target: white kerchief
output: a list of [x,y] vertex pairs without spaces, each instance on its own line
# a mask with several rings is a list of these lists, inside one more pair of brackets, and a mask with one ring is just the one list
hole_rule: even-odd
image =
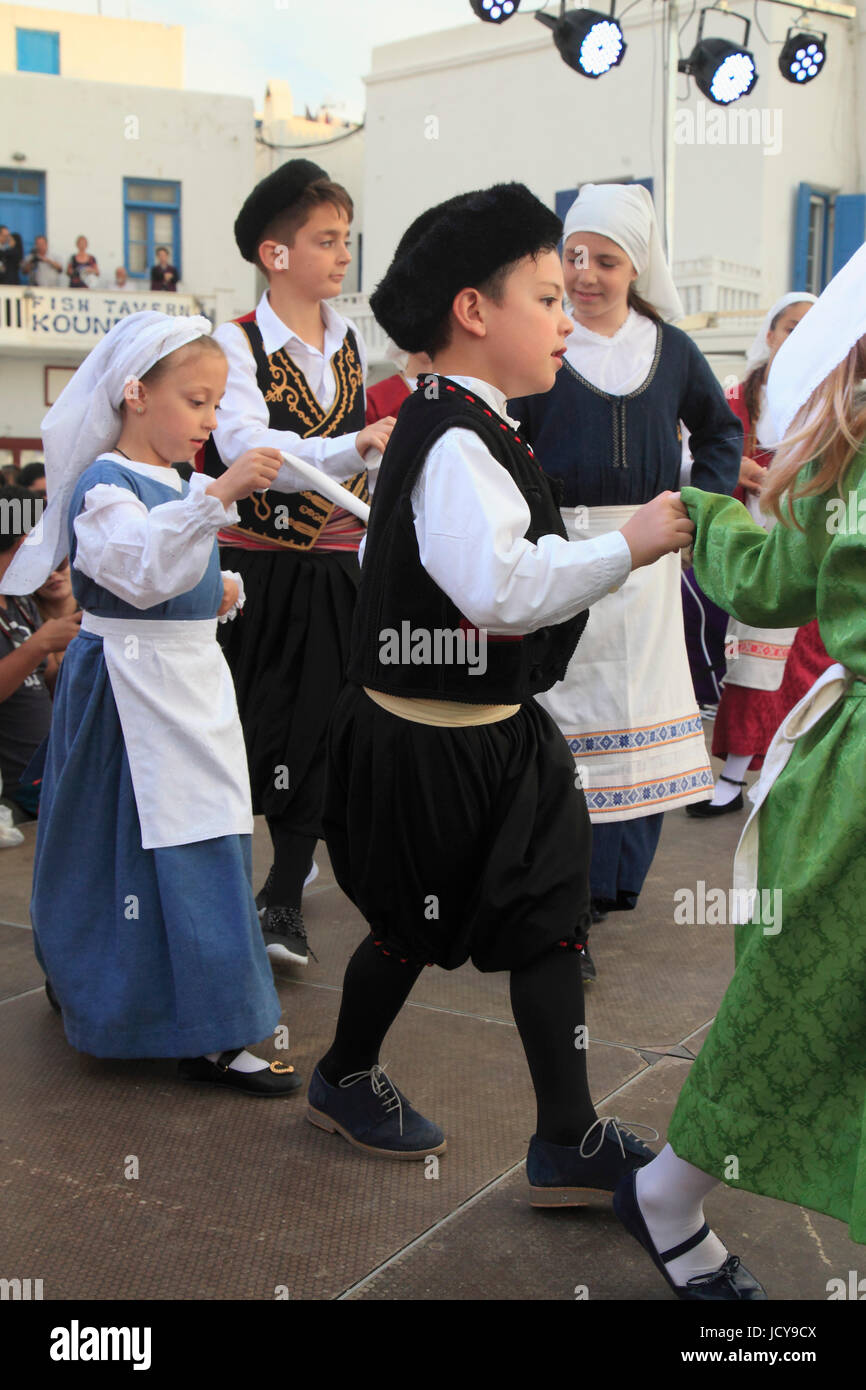
[[391,338],[387,336],[384,351],[385,358],[395,365],[400,372],[405,373],[410,354],[397,346]]
[[770,352],[767,336],[774,320],[786,308],[793,304],[802,302],[817,303],[817,297],[809,292],[792,291],[782,296],[769,310],[747,353],[746,362],[747,374],[759,365],[769,360]]
[[565,242],[574,232],[590,232],[609,237],[626,252],[639,275],[634,283],[636,291],[651,304],[665,321],[682,318],[684,310],[663,251],[652,198],[647,189],[641,184],[584,184],[565,218],[563,237]]
[[212,324],[203,316],[171,316],[155,311],[142,311],[119,320],[88,355],[42,421],[48,505],[0,582],[0,592],[23,595],[36,591],[68,554],[68,509],[77,480],[96,458],[114,447],[122,432],[121,404],[127,380],[142,378],[160,359],[197,338],[211,334]]
[[781,441],[788,431],[794,418],[815,390],[844,358],[866,331],[866,243],[863,244],[831,281],[810,311],[779,349],[771,366],[767,385],[769,406],[777,436]]

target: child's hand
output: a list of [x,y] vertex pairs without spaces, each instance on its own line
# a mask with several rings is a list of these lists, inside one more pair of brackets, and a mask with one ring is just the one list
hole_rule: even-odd
[[743,456],[738,479],[738,484],[742,486],[748,491],[757,494],[761,491],[766,475],[766,469],[749,457]]
[[356,448],[362,459],[371,447],[383,454],[397,418],[388,416],[360,430],[356,438]]
[[218,497],[225,507],[238,500],[249,496],[255,491],[267,490],[277,475],[283,461],[279,451],[272,448],[254,448],[241,455],[222,475],[207,487],[207,493]]
[[621,529],[631,551],[633,569],[653,563],[663,555],[682,549],[691,544],[695,530],[681,501],[679,493],[668,492],[661,494],[640,508]]
[[223,574],[223,598],[217,616],[222,618],[232,608],[237,604],[239,597],[239,589],[235,580],[227,575]]

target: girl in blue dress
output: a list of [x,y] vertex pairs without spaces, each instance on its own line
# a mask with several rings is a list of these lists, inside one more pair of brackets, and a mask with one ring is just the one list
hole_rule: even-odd
[[291,1066],[254,1057],[245,1048],[273,1032],[281,1012],[261,934],[250,881],[252,817],[244,747],[230,675],[215,638],[217,621],[232,617],[243,598],[236,576],[220,572],[216,534],[238,517],[234,501],[270,484],[282,462],[276,450],[251,450],[215,481],[201,474],[184,483],[170,463],[190,458],[213,430],[228,368],[206,320],[144,312],[117,323],[83,363],[43,423],[49,507],[4,577],[4,592],[32,592],[69,553],[74,593],[83,611],[80,633],[69,646],[59,677],[44,765],[32,901],[35,946],[73,1047],[99,1057],[178,1057],[182,1076],[271,1096],[289,1094],[302,1084]]

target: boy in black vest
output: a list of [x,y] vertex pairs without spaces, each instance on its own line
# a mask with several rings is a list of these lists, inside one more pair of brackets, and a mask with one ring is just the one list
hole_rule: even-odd
[[402,349],[429,352],[434,367],[404,404],[383,460],[367,537],[346,688],[338,700],[330,732],[324,829],[337,880],[372,927],[348,964],[336,1036],[309,1085],[309,1119],[370,1153],[416,1159],[445,1149],[442,1131],[415,1110],[379,1066],[379,1046],[425,964],[455,969],[470,958],[481,971],[510,970],[511,1002],[536,1091],[539,1116],[527,1166],[535,1203],[580,1204],[588,1190],[612,1191],[623,1175],[654,1157],[648,1148],[613,1120],[597,1121],[587,1085],[580,950],[589,924],[590,823],[565,740],[532,696],[561,678],[586,620],[586,608],[639,567],[688,544],[693,529],[675,494],[663,494],[643,508],[619,532],[581,543],[568,542],[551,486],[504,409],[507,398],[551,389],[571,326],[561,309],[560,221],[521,184],[507,184],[453,198],[421,215],[403,236],[388,273],[370,300],[378,321]]
[[[313,871],[313,852],[321,832],[326,726],[344,678],[359,571],[357,554],[364,527],[356,518],[314,492],[285,463],[269,491],[240,504],[240,523],[220,536],[228,547],[223,562],[243,577],[246,599],[243,615],[221,635],[234,679],[247,748],[254,812],[265,814],[273,842],[274,863],[258,899],[269,955],[306,965],[309,949],[300,908],[304,881]],[[269,286],[255,310],[214,333],[229,361],[229,376],[216,430],[204,450],[204,470],[216,476],[250,447],[272,447],[311,463],[363,499],[369,498],[365,451],[383,448],[393,425],[392,416],[365,428],[366,350],[356,327],[326,303],[339,293],[351,257],[348,246],[353,205],[348,193],[310,160],[291,160],[256,186],[235,221],[235,236],[242,255],[265,272]]]

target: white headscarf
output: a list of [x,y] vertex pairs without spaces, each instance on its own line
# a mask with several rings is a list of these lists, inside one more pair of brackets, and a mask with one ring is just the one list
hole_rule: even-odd
[[574,232],[590,232],[609,237],[626,252],[639,275],[634,283],[636,291],[655,308],[663,320],[668,321],[683,317],[684,310],[663,251],[652,198],[647,189],[641,184],[584,184],[566,216],[563,237],[565,242]]
[[399,372],[405,374],[410,354],[404,350],[398,347],[396,343],[389,337],[387,336],[384,351],[384,357],[396,366]]
[[782,296],[769,310],[747,353],[746,362],[747,374],[759,365],[768,361],[770,354],[770,348],[767,339],[767,335],[775,318],[782,313],[784,309],[796,303],[807,302],[813,304],[817,302],[817,296],[807,292],[792,291]]
[[768,403],[777,437],[783,439],[794,418],[815,390],[845,357],[858,340],[866,334],[866,243],[863,244],[831,281],[807,315],[782,345],[772,361],[767,385]]
[[160,359],[197,338],[211,334],[212,322],[201,316],[171,316],[155,311],[143,311],[121,319],[86,357],[41,423],[48,502],[39,522],[18,551],[0,583],[0,593],[30,594],[41,586],[68,554],[68,510],[77,479],[99,456],[113,448],[122,433],[121,405],[127,380],[142,378]]

